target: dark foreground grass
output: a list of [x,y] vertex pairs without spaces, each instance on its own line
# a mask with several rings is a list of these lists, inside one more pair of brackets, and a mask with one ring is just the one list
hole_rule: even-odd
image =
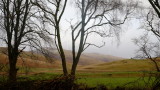
[[60,74],[48,73],[38,73],[36,74],[24,76],[20,76],[19,75],[18,80],[22,81],[25,80],[47,80],[52,79],[56,77],[60,76]]
[[[77,77],[74,84],[81,85],[86,88],[91,88],[99,86],[103,86],[109,89],[114,89],[118,87],[129,88],[136,88],[135,90],[138,88],[138,89],[151,88],[153,87],[153,84],[155,80],[155,77],[147,76],[148,77],[142,76],[141,77],[135,76],[135,74],[139,74],[139,72],[129,72],[129,74],[125,72],[107,72],[105,73],[81,73],[77,74]],[[27,75],[19,75],[17,79],[19,79],[16,81],[25,83],[28,82],[40,82],[46,80],[52,80],[57,77],[59,77],[61,76],[60,73],[37,73],[39,74]],[[0,82],[3,83],[7,80],[5,76],[1,75],[0,78]],[[116,76],[119,74],[123,74],[122,76],[118,77]],[[133,74],[133,77],[131,77],[131,74]],[[125,73],[127,74],[127,78],[125,74]]]

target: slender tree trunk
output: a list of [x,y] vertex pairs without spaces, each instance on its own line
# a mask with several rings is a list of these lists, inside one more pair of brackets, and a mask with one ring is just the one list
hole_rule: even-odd
[[[66,60],[63,48],[62,46],[60,32],[59,27],[57,27],[57,37],[59,48],[60,51],[59,51],[62,61],[63,72],[64,76],[67,76],[68,74],[67,65],[66,64]],[[57,23],[56,21],[57,25],[59,25],[58,22]]]
[[83,51],[84,46],[84,42],[85,30],[85,20],[86,16],[84,8],[85,4],[85,0],[82,0],[82,8],[81,12],[82,24],[81,32],[80,41],[78,52],[76,58],[75,55],[75,41],[73,41],[74,40],[73,37],[74,39],[73,31],[72,34],[72,42],[73,42],[72,45],[73,45],[72,47],[73,51],[72,49],[73,57],[73,62],[71,71],[71,75],[75,75],[76,73],[77,64],[78,64],[80,57]]
[[66,61],[64,56],[61,56],[62,62],[63,72],[64,76],[67,76],[68,74],[67,66],[66,65]]
[[155,60],[151,60],[154,62],[157,72],[160,72],[160,68],[158,66],[157,62]]
[[75,76],[76,72],[76,70],[78,62],[76,62],[77,60],[73,62],[71,70],[71,75]]

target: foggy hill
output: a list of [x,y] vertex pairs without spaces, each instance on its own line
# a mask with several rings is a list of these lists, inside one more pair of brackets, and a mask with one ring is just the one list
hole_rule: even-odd
[[[152,61],[146,59],[142,60],[130,59],[124,59],[126,60],[122,60],[110,62],[99,64],[93,65],[89,65],[81,67],[82,70],[91,71],[99,71],[110,72],[108,71],[116,72],[131,71],[156,71],[156,69]],[[159,62],[156,63],[160,64],[160,60]]]
[[[108,62],[120,60],[125,59],[123,58],[109,55],[105,55],[96,53],[83,53],[81,56],[79,63],[79,65],[85,65],[98,64]],[[66,58],[69,63],[72,62],[72,52],[69,50],[65,50],[64,53],[65,51]],[[58,55],[55,57],[58,59],[60,59],[60,56]]]
[[[113,61],[122,60],[123,58],[113,56],[109,55],[106,55],[94,53],[83,53],[81,56],[79,63],[79,65],[86,65],[99,64]],[[58,54],[57,50],[52,48],[52,49],[47,48],[48,51],[50,56],[51,57],[55,60],[56,60],[57,63],[61,63],[59,54]],[[46,63],[47,65],[47,63],[44,56],[40,53],[42,52],[35,51],[36,57],[33,58],[32,56],[33,62],[35,62],[35,58],[36,60],[37,58],[36,63],[39,63],[39,61],[42,65],[42,62]],[[66,56],[67,62],[68,63],[70,64],[72,61],[72,52],[69,50],[64,50]],[[32,62],[30,56],[31,52],[27,51],[24,51],[25,55],[24,53],[23,58],[25,58],[30,62]],[[3,50],[3,52],[6,51],[6,48],[4,47],[0,47],[0,52],[1,54]]]

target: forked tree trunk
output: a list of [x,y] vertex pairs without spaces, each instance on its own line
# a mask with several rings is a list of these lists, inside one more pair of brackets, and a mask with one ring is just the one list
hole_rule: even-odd
[[84,45],[85,30],[85,20],[86,16],[84,8],[85,4],[84,0],[82,0],[82,11],[81,9],[82,16],[81,14],[82,20],[82,24],[80,34],[81,32],[80,39],[79,47],[78,52],[76,57],[75,52],[75,42],[73,38],[74,38],[74,36],[72,33],[72,40],[73,44],[71,45],[73,45],[72,47],[73,51],[72,49],[73,53],[72,51],[73,55],[73,62],[71,71],[71,75],[75,75],[76,73],[77,64],[78,64],[80,57],[83,51],[84,47],[85,43]]
[[77,67],[80,57],[76,57],[78,58],[73,59],[73,62],[71,70],[71,75],[75,76],[76,75],[76,71]]
[[77,65],[78,64],[74,63],[72,65],[71,71],[71,75],[75,76],[76,72],[76,69]]

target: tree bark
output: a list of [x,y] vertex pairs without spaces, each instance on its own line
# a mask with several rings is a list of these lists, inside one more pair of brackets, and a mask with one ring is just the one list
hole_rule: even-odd
[[9,81],[11,81],[15,82],[16,81],[16,77],[18,69],[16,67],[16,63],[14,62],[10,62],[9,65],[10,66],[9,71]]
[[9,59],[9,81],[14,82],[15,82],[17,78],[16,79],[18,68],[16,68],[17,58],[17,56],[11,56],[10,54]]
[[[157,14],[160,19],[160,10],[159,12],[160,8],[159,4],[155,4],[154,1],[155,0],[148,0],[151,5]],[[157,3],[158,3],[158,2],[157,1]]]
[[84,9],[85,5],[85,1],[83,0],[82,0],[82,4],[81,15],[82,22],[81,31],[80,42],[78,52],[76,56],[75,55],[75,42],[74,40],[73,42],[74,38],[73,40],[74,36],[72,33],[72,40],[73,44],[72,42],[72,48],[73,50],[72,49],[73,58],[73,62],[71,71],[71,75],[75,75],[76,73],[77,64],[78,64],[80,57],[83,51],[84,46],[84,42],[85,30],[85,21],[86,17],[85,8]]
[[[61,41],[60,30],[58,26],[57,28],[57,37],[59,49],[60,50],[59,53],[61,57],[62,61],[63,72],[64,76],[67,76],[68,74],[67,65],[66,64],[66,60],[64,52]],[[59,25],[59,23],[60,22],[56,21],[56,24]]]
[[76,70],[78,62],[76,62],[77,60],[73,62],[71,70],[71,75],[75,76],[76,72]]
[[68,74],[68,70],[67,69],[65,57],[63,56],[64,57],[60,57],[62,58],[62,62],[63,72],[64,76],[67,76]]

